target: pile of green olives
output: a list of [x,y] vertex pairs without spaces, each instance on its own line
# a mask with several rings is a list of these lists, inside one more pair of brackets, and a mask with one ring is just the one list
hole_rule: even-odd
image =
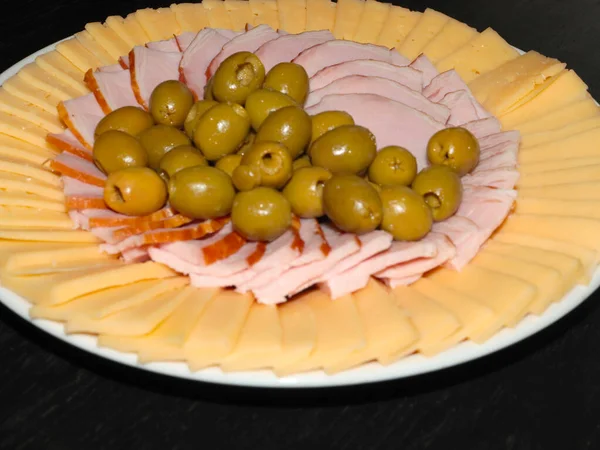
[[311,116],[302,108],[310,88],[305,68],[293,63],[280,63],[267,72],[259,58],[251,52],[238,52],[225,59],[208,82],[202,99],[197,99],[183,83],[172,79],[159,84],[151,94],[148,111],[135,107],[125,107],[110,112],[97,126],[93,155],[96,166],[108,175],[104,198],[111,209],[126,215],[148,215],[169,204],[182,215],[200,220],[229,216],[236,231],[249,240],[272,241],[291,227],[293,215],[303,218],[327,218],[343,231],[361,234],[380,228],[389,232],[398,240],[419,240],[429,232],[434,222],[446,219],[456,212],[463,196],[460,177],[472,171],[479,159],[479,147],[476,139],[464,128],[445,129],[431,137],[426,154],[432,165],[418,172],[415,157],[406,149],[394,146],[378,149],[374,135],[367,129],[356,124],[351,116],[343,111],[327,111]]

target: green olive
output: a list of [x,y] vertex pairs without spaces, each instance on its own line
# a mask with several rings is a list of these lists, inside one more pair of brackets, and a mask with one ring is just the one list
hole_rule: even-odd
[[347,112],[341,111],[324,111],[311,117],[312,129],[312,141],[314,141],[327,132],[342,125],[354,125],[355,123],[352,117]]
[[256,133],[256,142],[267,141],[278,141],[286,147],[294,160],[303,153],[310,141],[311,133],[311,121],[310,117],[301,107],[295,106],[288,106],[273,112],[266,118]]
[[293,172],[305,167],[312,167],[312,165],[310,159],[308,155],[304,155],[299,158],[293,161],[292,168]]
[[223,157],[216,162],[215,167],[223,171],[232,177],[234,171],[241,163],[242,155],[238,154],[232,154]]
[[216,100],[213,93],[213,82],[214,78],[212,77],[211,77],[206,84],[204,88],[204,97],[203,95],[204,100],[209,100],[214,101]]
[[389,146],[380,150],[371,164],[368,171],[369,179],[373,182],[383,186],[388,185],[396,185],[409,186],[415,178],[417,171],[417,165],[416,158],[407,150],[401,147],[395,146]]
[[445,165],[452,168],[461,176],[465,175],[472,171],[478,164],[480,156],[480,147],[478,141],[469,130],[459,127],[442,129],[434,134],[428,142],[427,151],[427,156],[430,163],[435,164]]
[[243,107],[234,103],[221,103],[211,108],[202,115],[198,122],[194,135],[194,143],[202,152],[209,161],[215,161],[224,156],[230,154],[235,153],[239,148],[243,144],[250,127],[250,123],[248,115]]
[[375,157],[377,152],[376,147],[375,138],[369,130],[363,127],[354,125],[344,125],[329,131],[312,143],[310,150],[310,155],[313,165],[324,167],[335,174],[363,174],[368,168]]
[[212,92],[215,99],[221,102],[231,102],[243,105],[246,101],[247,97],[254,91],[260,88],[265,78],[265,69],[259,58],[251,52],[243,51],[233,54],[225,59],[220,65],[212,77]]
[[383,216],[381,228],[391,234],[395,240],[410,241],[414,241],[422,239],[431,229],[433,222],[433,218],[431,210],[425,202],[422,196],[414,192],[410,187],[397,185],[395,186],[386,186],[381,189],[380,196],[383,206]]
[[292,159],[289,152],[285,146],[277,142],[271,141],[265,141],[263,142],[255,142],[251,149],[242,157],[242,165],[251,166],[258,169],[260,176],[260,185],[280,189],[290,180],[292,173]]
[[277,91],[262,89],[258,89],[248,96],[245,105],[247,111],[250,119],[253,130],[258,130],[260,126],[270,113],[287,106],[297,106],[296,102],[290,97]]
[[148,155],[149,166],[156,170],[159,168],[160,161],[164,155],[174,148],[183,145],[190,145],[191,143],[186,134],[176,128],[164,125],[156,125],[144,131],[139,136],[140,142],[146,151]]
[[136,136],[154,125],[153,117],[147,112],[138,107],[132,106],[124,106],[113,111],[100,120],[95,130],[95,136],[97,137],[103,133],[110,130],[115,130],[122,131],[131,135]]
[[179,171],[189,167],[202,166],[208,165],[207,161],[199,150],[190,145],[183,145],[174,148],[162,157],[159,164],[159,173],[163,178],[167,180]]
[[150,98],[150,111],[154,120],[158,124],[168,125],[178,128],[182,127],[190,110],[194,103],[193,94],[187,86],[179,81],[175,80],[168,80],[159,84],[153,91]]
[[454,170],[444,165],[434,165],[421,170],[417,175],[411,186],[415,192],[423,197],[425,201],[432,211],[434,222],[442,221],[452,216],[458,209],[462,200],[462,195],[463,191],[460,177]]
[[131,167],[111,173],[108,177],[104,189],[104,201],[111,209],[119,213],[134,216],[147,215],[159,210],[163,207],[167,199],[167,191],[165,183],[156,172],[151,169],[144,167]]
[[134,137],[124,132],[115,130],[109,130],[98,137],[95,141],[93,149],[93,156],[94,162],[98,168],[107,174],[129,167],[145,167],[148,163],[148,155],[138,140]]
[[214,106],[218,104],[218,102],[213,100],[200,100],[193,105],[188,114],[185,120],[184,125],[184,129],[187,135],[192,139],[199,120],[202,115],[208,110]]
[[256,134],[255,132],[251,130],[247,135],[241,147],[238,149],[237,154],[242,155],[242,156],[251,148],[254,143],[256,138]]
[[230,213],[235,193],[231,178],[221,170],[208,166],[196,166],[186,168],[174,174],[169,181],[169,201],[175,210],[188,217],[203,220],[226,216]]
[[296,215],[305,218],[316,218],[324,215],[323,200],[323,184],[333,176],[327,169],[319,167],[307,167],[298,170],[294,173],[291,179],[284,189],[283,194],[291,204],[292,210]]
[[278,91],[289,96],[301,105],[305,102],[309,89],[309,78],[305,69],[300,65],[289,62],[282,62],[271,68],[267,74],[263,86],[264,88]]
[[323,191],[323,199],[324,211],[329,218],[340,230],[360,234],[366,233],[375,230],[382,221],[382,203],[377,192],[367,180],[355,175],[342,174],[344,175],[335,175],[326,182]]
[[240,191],[248,191],[255,188],[260,186],[261,180],[260,171],[258,167],[254,166],[245,165],[241,164],[234,169],[232,173],[232,180],[236,189]]
[[231,213],[231,218],[234,229],[248,240],[259,241],[272,241],[281,235],[290,228],[292,219],[291,206],[287,199],[279,191],[266,187],[260,187],[247,191],[238,193],[235,197]]

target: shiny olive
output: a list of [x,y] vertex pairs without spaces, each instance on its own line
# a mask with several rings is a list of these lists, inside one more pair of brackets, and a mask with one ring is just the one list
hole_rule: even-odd
[[211,108],[202,115],[198,122],[194,135],[194,143],[202,152],[209,161],[215,161],[224,156],[236,152],[243,143],[249,130],[250,126],[248,115],[243,107],[237,104],[231,103],[221,103]]
[[292,216],[290,202],[277,190],[265,187],[259,187],[248,191],[238,193],[235,197],[231,213],[231,218],[234,229],[248,240],[265,241],[271,241],[282,235],[291,225]]
[[243,156],[252,146],[255,141],[256,137],[256,133],[254,131],[250,131],[247,135],[243,143],[239,149],[238,148],[237,154],[241,155]]
[[256,134],[256,142],[265,141],[277,141],[284,145],[290,153],[294,160],[303,153],[310,141],[311,135],[311,121],[310,117],[301,107],[295,106],[288,106],[273,112],[265,119]]
[[329,131],[312,143],[310,150],[310,155],[313,165],[324,167],[335,174],[361,174],[365,172],[377,154],[376,147],[375,138],[369,130],[363,127],[354,125],[344,125]]
[[425,201],[432,211],[434,221],[441,221],[446,219],[455,214],[459,207],[462,200],[462,184],[459,175],[452,169],[444,165],[434,165],[421,170],[417,175],[411,186],[415,192],[423,197]]
[[160,159],[173,148],[183,145],[190,145],[191,143],[186,134],[176,128],[164,125],[156,125],[144,131],[139,135],[139,139],[142,145],[148,154],[149,166],[156,170],[159,168]]
[[154,125],[153,118],[149,113],[138,107],[132,106],[126,106],[114,110],[103,118],[100,121],[96,127],[95,132],[96,137],[109,130],[117,130],[125,132],[133,136],[136,136]]
[[231,177],[234,171],[241,163],[242,155],[238,154],[232,154],[223,157],[216,162],[215,167],[225,172]]
[[144,167],[131,167],[111,173],[108,177],[104,189],[104,200],[108,207],[119,213],[134,216],[147,215],[159,210],[163,207],[167,199],[167,189],[165,183],[156,172],[151,169]]
[[326,182],[323,191],[323,203],[325,213],[340,230],[360,234],[375,230],[382,221],[382,203],[377,192],[367,180],[355,175],[342,174],[334,176]]
[[324,111],[311,117],[312,131],[312,141],[314,141],[327,132],[342,125],[354,125],[355,123],[352,117],[347,112],[341,111]]
[[174,209],[186,216],[196,219],[208,219],[226,216],[230,213],[235,193],[231,178],[221,170],[208,166],[197,166],[184,169],[174,174],[169,181],[168,187],[169,191],[169,200]]
[[417,165],[416,158],[407,150],[401,147],[395,146],[389,146],[380,150],[369,167],[368,174],[370,181],[382,185],[399,185],[408,186],[412,183],[417,172]]
[[218,102],[213,100],[200,100],[193,105],[188,114],[185,120],[184,125],[184,129],[187,135],[192,139],[199,120],[202,115],[209,109],[218,104]]
[[305,218],[316,218],[324,215],[323,200],[323,191],[324,183],[332,177],[332,174],[326,169],[319,167],[308,167],[297,170],[294,174],[291,179],[285,187],[282,194],[289,200],[293,212],[298,216]]
[[258,130],[260,126],[270,113],[286,106],[293,106],[298,104],[290,97],[277,91],[262,89],[258,89],[248,96],[245,105],[247,111],[250,119],[253,130]]
[[93,149],[93,156],[94,162],[98,168],[107,174],[129,167],[145,167],[148,163],[148,155],[138,140],[134,137],[126,133],[115,130],[109,130],[98,137],[95,141]]
[[303,156],[293,161],[292,168],[293,172],[305,167],[312,167],[312,165],[310,159],[307,155],[303,155]]
[[452,168],[461,176],[465,175],[472,171],[478,164],[480,156],[480,147],[478,141],[468,129],[458,127],[447,128],[437,132],[430,138],[427,148],[427,156],[430,163],[445,165]]
[[180,128],[184,125],[187,115],[194,103],[193,94],[187,86],[179,81],[175,80],[168,80],[159,84],[153,91],[150,98],[150,111],[153,118],[156,123]]
[[163,178],[167,180],[179,171],[189,167],[202,166],[208,165],[207,161],[199,150],[190,145],[182,145],[174,148],[162,157],[159,164],[159,173]]
[[242,165],[251,166],[258,169],[260,176],[260,185],[275,188],[280,188],[284,186],[292,176],[292,159],[289,152],[284,145],[273,141],[265,141],[263,142],[255,142],[251,149],[242,157]]
[[301,105],[305,102],[309,89],[309,78],[305,69],[300,65],[289,62],[282,62],[271,68],[267,74],[263,86],[265,88],[274,90],[280,92],[289,96]]
[[260,171],[258,167],[254,166],[245,165],[241,164],[234,169],[232,173],[232,180],[236,189],[240,191],[248,191],[255,188],[260,186],[261,180]]
[[251,52],[244,51],[233,54],[225,59],[220,65],[212,77],[212,92],[215,99],[222,102],[231,102],[243,105],[246,101],[249,94],[260,88],[265,78],[265,69],[259,58]]
[[410,187],[397,185],[395,186],[386,186],[381,189],[380,196],[383,207],[383,216],[381,228],[391,234],[395,240],[414,241],[421,239],[430,231],[433,223],[433,218],[431,210],[425,202],[422,196],[414,192]]

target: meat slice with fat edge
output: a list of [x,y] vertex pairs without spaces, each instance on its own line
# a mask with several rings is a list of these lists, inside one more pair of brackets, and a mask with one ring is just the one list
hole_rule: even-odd
[[423,86],[425,87],[429,85],[430,83],[439,73],[431,61],[423,54],[421,54],[410,63],[410,67],[420,71],[423,75]]
[[135,46],[129,54],[129,68],[132,88],[136,99],[139,104],[146,109],[149,109],[150,97],[154,89],[161,83],[168,80],[175,80],[179,78],[179,68],[182,58],[182,53],[178,52],[167,52],[140,46]]
[[105,115],[92,92],[83,96],[61,102],[58,106],[58,113],[60,118],[67,127],[81,144],[90,150],[92,149],[95,139],[94,135],[96,127],[100,121]]
[[113,110],[127,106],[139,106],[138,102],[132,88],[130,71],[126,69],[120,69],[119,71],[103,72],[94,72],[88,71],[86,74],[86,79],[88,86],[92,91],[103,110],[107,114]]

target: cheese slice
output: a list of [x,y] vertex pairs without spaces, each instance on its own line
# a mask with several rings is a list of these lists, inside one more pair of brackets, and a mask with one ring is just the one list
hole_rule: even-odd
[[236,345],[231,354],[221,361],[220,366],[223,371],[232,371],[255,370],[270,367],[282,350],[282,329],[277,308],[273,305],[261,305],[254,303],[250,309]]
[[3,83],[2,88],[12,95],[32,104],[33,105],[53,115],[57,114],[57,106],[61,100],[54,95],[32,86],[21,78],[17,76],[13,76]]
[[211,300],[198,322],[186,341],[184,347],[185,356],[188,364],[193,371],[217,364],[232,352],[237,342],[254,300],[250,294],[240,294],[233,291],[222,291]]
[[306,0],[276,0],[277,5],[279,24],[280,28],[290,33],[295,34],[303,32],[306,30]]
[[127,45],[130,49],[138,45],[143,45],[151,40],[150,38],[143,29],[135,17],[135,13],[128,15],[125,19],[119,16],[111,16],[106,19],[105,24],[108,28],[113,30]]
[[[90,246],[90,244],[86,243],[45,242],[25,241],[0,239],[0,270],[15,274],[16,272],[10,268],[16,268],[15,263],[11,263],[10,267],[7,265],[9,260],[20,258],[19,254],[23,253],[28,254],[40,252],[45,252],[62,251],[66,249],[84,249]],[[48,260],[46,260],[46,264],[48,267]],[[17,271],[19,270],[17,266]]]
[[0,228],[5,229],[39,229],[62,230],[69,230],[74,228],[73,222],[65,212],[48,211],[32,210],[28,208],[8,206],[4,206],[0,208]]
[[115,257],[107,255],[101,251],[98,245],[80,244],[63,244],[50,249],[40,249],[36,248],[32,249],[25,248],[11,253],[6,260],[4,264],[3,271],[15,275],[30,275],[53,271],[57,265],[61,264],[86,261],[98,262],[102,262],[115,259]]
[[25,176],[4,172],[0,172],[0,190],[5,190],[12,193],[23,193],[34,194],[47,199],[60,202],[64,202],[65,198],[63,190],[64,189],[41,182],[32,180]]
[[56,51],[52,51],[37,57],[35,61],[38,66],[44,70],[76,90],[82,95],[89,93],[89,90],[83,81],[84,73],[63,56]]
[[518,187],[543,187],[563,184],[578,183],[594,181],[600,181],[600,165],[592,165],[590,166],[578,167],[551,171],[531,174],[521,174],[517,184]]
[[569,200],[600,200],[600,182],[593,181],[591,182],[574,183],[540,187],[525,187],[519,189],[519,198],[533,197],[538,198]]
[[[201,3],[205,10],[210,27],[215,28],[219,28],[232,29],[232,23],[225,7],[223,0],[205,0]],[[254,16],[263,15],[270,19],[273,12],[269,10],[268,6],[263,5],[264,1],[251,1],[249,2]],[[266,23],[255,20],[254,24]],[[275,6],[274,13],[276,17],[277,12]],[[271,3],[275,4],[275,0],[270,0]]]
[[8,114],[4,112],[0,112],[0,133],[3,133],[25,141],[33,145],[44,148],[52,148],[46,141],[47,130],[21,118]]
[[27,164],[13,160],[0,158],[0,172],[6,172],[24,176],[56,187],[62,188],[62,183],[60,177],[56,174],[38,166]]
[[333,31],[335,25],[336,7],[336,3],[329,0],[306,0],[306,31],[325,30]]
[[600,215],[599,202],[584,200],[563,200],[529,197],[524,197],[515,203],[515,212],[525,214],[550,215],[569,216],[600,219]]
[[93,38],[113,59],[118,60],[120,57],[128,54],[132,47],[125,42],[114,30],[98,22],[94,22],[86,24],[85,29]]
[[430,8],[427,8],[422,15],[419,20],[398,48],[399,52],[411,60],[415,58],[421,53],[424,48],[442,29],[446,25],[450,18],[446,15]]
[[232,29],[242,31],[246,29],[246,25],[254,25],[255,18],[252,13],[248,0],[225,0],[224,3],[232,25]]
[[600,116],[600,110],[594,100],[588,97],[572,102],[565,106],[557,110],[532,119],[518,125],[519,130],[523,136],[534,133],[550,131],[568,126],[591,118]]
[[373,0],[367,0],[365,3],[363,12],[354,35],[353,40],[358,42],[376,44],[379,36],[388,17],[391,6],[390,4]]
[[509,61],[519,56],[519,53],[491,28],[488,28],[482,32],[456,51],[437,62],[436,67],[441,73],[454,68],[465,82],[469,83],[480,75],[492,70]]
[[102,60],[90,51],[76,38],[71,38],[56,45],[56,50],[80,70],[85,73],[90,68],[95,69],[107,64]]
[[79,43],[80,43],[101,62],[101,65],[109,65],[117,63],[117,58],[112,57],[92,36],[90,33],[84,30],[75,34],[75,37]]
[[395,355],[405,354],[412,349],[419,338],[419,334],[404,312],[396,304],[395,296],[383,285],[371,279],[367,286],[353,294],[355,304],[357,308],[365,334],[366,346],[341,359],[335,358],[324,367],[326,373],[335,373],[377,359],[382,362],[391,362]]
[[38,147],[24,141],[5,134],[0,133],[0,158],[3,158],[38,165],[45,163],[50,158],[54,157],[56,153],[50,149]]
[[376,44],[385,46],[389,48],[397,48],[402,44],[406,37],[420,19],[422,13],[410,11],[409,9],[393,5],[389,11],[388,18],[384,23]]
[[32,241],[47,242],[87,243],[96,243],[100,241],[91,233],[81,230],[71,230],[67,231],[59,230],[24,230],[0,229],[0,240]]
[[519,163],[525,165],[525,164],[534,163],[551,160],[592,157],[600,156],[600,149],[596,146],[600,138],[600,128],[594,128],[570,136],[561,140],[549,142],[524,149],[519,153],[518,158]]
[[334,36],[338,39],[352,40],[356,32],[364,10],[365,0],[338,0],[337,3],[335,23],[333,31]]
[[61,100],[67,100],[79,96],[79,92],[42,69],[36,63],[30,63],[22,68],[17,75],[29,84],[46,92],[51,93]]
[[593,157],[568,159],[544,161],[519,166],[519,173],[522,175],[536,174],[546,172],[583,167],[587,166],[600,165],[600,155]]
[[571,136],[572,135],[600,127],[600,115],[571,124],[551,131],[529,134],[521,138],[521,148],[525,150],[530,147],[546,143],[553,141],[557,141]]
[[0,110],[11,115],[19,117],[36,125],[44,128],[53,133],[59,133],[63,131],[64,127],[61,123],[56,112],[53,114],[46,111],[7,92],[4,88],[0,87]]
[[181,33],[186,32],[198,32],[204,28],[209,26],[209,22],[204,8],[202,4],[194,3],[181,3],[179,4],[173,4],[169,7],[175,15],[175,18],[179,26]]
[[49,200],[36,195],[23,193],[16,193],[4,191],[0,191],[0,206],[5,207],[7,206],[14,207],[20,206],[21,207],[47,211],[65,212],[66,208],[63,202]]
[[149,37],[151,41],[156,41],[169,39],[176,35],[180,34],[181,29],[172,10],[168,8],[161,8],[155,9],[148,8],[135,11],[135,18]]
[[481,343],[492,337],[490,336],[498,330],[494,325],[496,319],[494,311],[490,308],[478,302],[465,294],[457,292],[435,283],[425,276],[420,279],[409,287],[430,299],[454,315],[462,326],[445,339],[441,340],[438,346],[432,345],[428,346],[430,353],[435,353],[451,346],[464,340],[469,339],[477,343]]
[[440,31],[420,50],[434,63],[449,55],[467,43],[477,35],[477,30],[453,18],[449,18]]

